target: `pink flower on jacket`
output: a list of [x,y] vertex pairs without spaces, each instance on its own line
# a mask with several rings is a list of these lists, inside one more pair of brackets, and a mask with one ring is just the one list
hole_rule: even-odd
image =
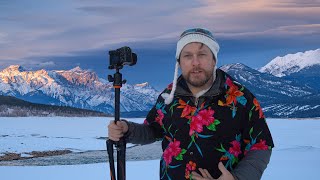
[[196,165],[197,167],[196,163],[192,162],[194,161],[189,161],[189,162],[186,166],[185,173],[185,177],[186,179],[190,179],[190,172],[197,170],[196,169]]
[[213,117],[214,111],[215,110],[207,109],[209,110],[205,109],[200,111],[199,112],[196,116],[193,116],[191,120],[190,125],[189,135],[191,136],[195,133],[193,132],[197,132],[199,133],[203,131],[203,125],[208,126],[212,123],[214,122],[215,118]]
[[240,148],[240,142],[239,142],[235,140],[234,141],[233,140],[230,144],[233,146],[229,148],[229,153],[234,155],[234,156],[238,158],[238,155],[241,154],[241,148],[240,150],[241,146]]
[[192,171],[196,170],[196,163],[192,162],[194,161],[189,161],[189,162],[186,166],[186,171]]
[[149,123],[146,118],[143,123],[143,124],[148,125],[149,125]]
[[203,125],[209,126],[210,124],[214,122],[215,118],[213,117],[214,111],[215,110],[208,109],[210,110],[205,109],[203,110],[201,110],[198,114],[199,117],[200,115],[201,120],[203,123]]
[[165,161],[167,166],[172,162],[172,158],[178,156],[181,152],[181,148],[179,147],[180,145],[180,141],[173,141],[175,142],[170,142],[168,146],[165,150],[163,154],[164,161]]
[[157,113],[158,114],[156,118],[156,122],[160,124],[161,127],[163,124],[162,119],[163,121],[164,115],[163,113],[160,108],[159,110],[158,108]]
[[266,144],[266,140],[264,140],[260,139],[260,142],[255,144],[251,146],[250,150],[268,150],[268,146]]
[[226,79],[226,83],[229,87],[234,86],[234,84],[230,78],[229,77]]
[[198,116],[193,116],[191,120],[190,125],[189,135],[191,136],[195,133],[193,132],[197,132],[199,133],[203,131],[203,124],[202,124],[203,122],[201,120],[201,116],[197,115]]

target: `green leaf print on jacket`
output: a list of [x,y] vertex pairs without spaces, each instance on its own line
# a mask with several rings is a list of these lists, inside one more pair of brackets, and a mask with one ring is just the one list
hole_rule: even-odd
[[244,139],[245,144],[247,144],[245,148],[244,156],[245,155],[246,155],[248,151],[253,150],[267,150],[272,148],[272,147],[267,145],[265,140],[260,139],[260,140],[257,144],[257,138],[262,132],[261,130],[258,135],[254,138],[252,136],[253,131],[254,131],[253,127],[252,127],[249,132],[250,138],[250,140]]
[[220,121],[213,116],[215,112],[215,111],[210,108],[206,109],[205,102],[203,102],[199,108],[192,106],[185,102],[181,99],[179,99],[179,106],[176,108],[183,108],[183,110],[180,117],[188,119],[188,123],[190,128],[189,131],[189,136],[191,137],[191,141],[188,146],[188,149],[194,144],[202,157],[203,155],[200,147],[196,142],[196,138],[208,138],[214,136],[212,135],[206,135],[201,134],[199,133],[203,132],[204,125],[208,130],[212,131],[216,131],[216,126],[220,124]]

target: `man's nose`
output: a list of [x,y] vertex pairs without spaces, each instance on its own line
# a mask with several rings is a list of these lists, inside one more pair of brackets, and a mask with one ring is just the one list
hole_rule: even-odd
[[199,65],[200,64],[199,57],[197,55],[193,55],[192,61],[192,65],[195,66]]

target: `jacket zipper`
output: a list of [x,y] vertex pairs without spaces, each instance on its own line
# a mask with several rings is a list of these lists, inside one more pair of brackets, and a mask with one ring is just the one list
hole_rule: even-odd
[[195,107],[198,108],[199,96],[198,99],[196,96],[195,99]]

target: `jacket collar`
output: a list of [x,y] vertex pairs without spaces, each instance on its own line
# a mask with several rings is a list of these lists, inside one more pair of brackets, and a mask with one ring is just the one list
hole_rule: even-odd
[[[225,78],[226,73],[219,69],[217,69],[216,72],[216,78],[211,87],[203,96],[215,96],[221,93],[222,93],[224,84],[226,79]],[[175,93],[175,95],[189,96],[193,96],[193,95],[188,86],[184,78],[180,75],[177,81],[177,87]]]

